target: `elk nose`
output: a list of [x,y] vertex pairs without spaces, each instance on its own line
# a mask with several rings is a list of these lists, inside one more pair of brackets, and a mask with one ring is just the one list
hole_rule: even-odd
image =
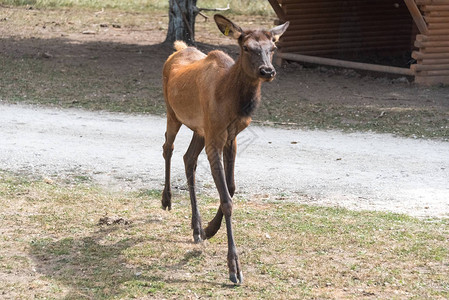
[[259,68],[259,73],[262,78],[274,78],[276,74],[275,68],[267,66],[263,66]]

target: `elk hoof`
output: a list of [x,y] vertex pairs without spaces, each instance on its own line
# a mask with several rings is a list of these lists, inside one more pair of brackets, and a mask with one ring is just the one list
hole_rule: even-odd
[[243,284],[243,276],[242,272],[237,273],[239,274],[234,273],[230,273],[229,279],[235,284]]
[[[202,242],[206,239],[206,235],[204,230],[201,228],[201,224],[200,226],[199,224],[200,228],[199,230],[194,230],[193,236],[194,240],[194,243],[197,244]],[[200,231],[199,232],[199,233],[196,232]]]
[[171,204],[169,204],[162,202],[162,208],[163,210],[167,210],[170,211],[171,209]]
[[171,192],[169,191],[165,191],[163,192],[162,201],[162,209],[164,210],[169,209],[167,210],[171,210]]
[[194,243],[197,244],[203,242],[203,240],[201,236],[202,235],[196,234],[193,235],[194,241]]

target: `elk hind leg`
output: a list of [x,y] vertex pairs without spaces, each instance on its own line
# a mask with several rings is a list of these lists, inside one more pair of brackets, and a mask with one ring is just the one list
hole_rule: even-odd
[[173,143],[180,128],[181,124],[176,118],[173,113],[172,114],[168,109],[167,114],[167,129],[165,135],[165,142],[163,146],[163,156],[165,160],[165,184],[162,196],[162,207],[165,211],[165,209],[171,210],[171,204],[172,206],[171,197],[170,170],[171,166],[171,159],[174,147]]

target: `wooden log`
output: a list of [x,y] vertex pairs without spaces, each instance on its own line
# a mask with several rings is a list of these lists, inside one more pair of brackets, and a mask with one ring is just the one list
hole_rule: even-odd
[[[325,4],[328,5],[333,5],[337,4],[341,5],[340,3],[344,1],[322,0],[319,1],[315,0],[279,0],[279,3],[284,4],[290,4],[303,5],[307,4],[307,5],[311,4],[315,4],[318,2],[323,5]],[[378,3],[392,3],[391,0],[378,0],[374,1],[374,0],[369,1],[351,0],[345,0],[344,3],[348,3],[344,5],[355,5],[353,4],[359,5],[363,5],[370,4],[372,5]]]
[[449,29],[449,22],[447,23],[429,23],[428,27],[429,31],[436,30],[445,29]]
[[[309,1],[296,1],[288,3],[283,3],[282,6],[285,6],[289,9],[296,9],[294,8],[301,9],[313,8],[334,7],[343,6],[349,8],[353,7],[372,6],[376,6],[376,2],[378,5],[385,1],[371,2],[373,1],[362,1],[355,0],[351,1]],[[387,1],[390,2],[392,1]]]
[[413,51],[411,57],[418,60],[425,59],[449,59],[449,53],[424,53],[420,51]]
[[[307,45],[314,44],[318,45],[323,44],[337,43],[360,42],[389,41],[387,42],[399,40],[411,46],[411,37],[407,35],[393,36],[374,35],[370,36],[355,36],[347,35],[343,36],[334,34],[332,35],[320,35],[309,35],[305,36],[303,35],[286,37],[280,40],[279,44],[282,45],[298,44]],[[442,46],[446,46],[443,43]]]
[[428,31],[428,35],[432,36],[433,35],[444,35],[448,37],[449,37],[449,29],[433,29]]
[[327,36],[335,36],[344,38],[351,37],[365,36],[369,37],[376,36],[407,36],[411,38],[411,32],[410,28],[405,28],[403,29],[399,28],[396,30],[391,30],[383,28],[373,28],[368,30],[360,31],[356,29],[352,30],[348,28],[348,30],[341,30],[338,28],[317,28],[313,29],[311,28],[295,29],[289,32],[287,31],[283,36],[284,38],[301,37],[309,37],[312,39],[321,39]]
[[368,24],[373,24],[380,21],[385,22],[397,24],[401,24],[403,22],[407,22],[412,23],[413,19],[408,15],[383,15],[363,14],[355,16],[335,15],[337,14],[331,15],[318,13],[316,14],[310,14],[306,15],[300,14],[286,14],[286,18],[293,24],[328,23],[345,23]]
[[449,47],[428,47],[424,48],[420,48],[420,50],[419,51],[425,54],[435,54],[439,53],[444,54],[449,54]]
[[420,32],[426,34],[428,30],[427,25],[423,17],[414,0],[404,0],[404,1],[408,8],[412,16],[412,17]]
[[424,41],[426,42],[416,40],[414,44],[414,46],[415,46],[419,48],[425,48],[442,47],[449,47],[449,40],[445,41]]
[[[318,2],[319,2],[323,5],[334,5],[337,3],[334,1],[325,1],[301,0],[279,0],[279,4],[280,3],[283,5],[297,5],[314,4]],[[348,0],[344,2],[351,3],[356,3],[360,1],[356,0]]]
[[287,53],[296,53],[305,55],[318,56],[333,58],[352,57],[356,57],[368,52],[384,53],[390,55],[393,53],[401,54],[410,49],[404,49],[404,46],[394,46],[396,47],[384,48],[375,48],[371,47],[365,48],[360,47],[354,48],[335,49],[319,50],[310,50],[305,51],[300,49],[295,49]]
[[436,65],[445,64],[449,64],[449,59],[420,59],[422,60],[417,60],[419,64],[426,65]]
[[[393,38],[402,37],[407,37],[410,41],[412,38],[410,29],[399,29],[396,31],[386,30],[373,28],[372,30],[367,30],[362,33],[358,31],[340,31],[331,29],[313,30],[296,30],[292,32],[286,32],[281,38],[282,41],[300,40],[308,39],[306,40],[321,40],[338,38],[342,39],[351,38],[357,39],[358,38],[364,38],[368,39],[380,37],[395,37]],[[439,39],[427,39],[430,41],[434,41]],[[445,39],[441,40],[445,42]]]
[[335,58],[350,57],[359,57],[365,53],[365,55],[369,52],[383,53],[386,55],[390,55],[393,53],[399,54],[403,54],[406,50],[401,46],[395,46],[397,47],[384,48],[386,47],[378,48],[369,47],[363,48],[364,47],[348,48],[341,49],[309,50],[297,49],[291,48],[293,49],[283,53],[296,53],[304,55],[319,56]]
[[430,25],[433,24],[437,24],[441,23],[448,24],[449,22],[449,16],[444,17],[440,17],[424,16],[425,21]]
[[404,44],[410,42],[410,37],[406,36],[404,37],[382,36],[375,36],[368,38],[365,36],[360,37],[356,37],[342,38],[337,36],[333,36],[333,37],[325,39],[308,39],[301,37],[294,38],[290,39],[284,39],[279,42],[279,45],[283,47],[295,45],[308,46],[314,45],[315,46],[319,46],[330,45],[334,47],[340,47],[349,46],[355,44],[382,44],[389,45],[391,42]]
[[[382,15],[382,12],[400,14],[409,13],[405,6],[401,9],[394,8],[393,6],[387,6],[377,5],[368,7],[352,6],[327,6],[319,5],[321,6],[309,7],[303,7],[283,6],[288,13],[293,12],[303,14],[311,14],[324,13],[322,14],[332,13],[348,15],[352,15],[367,11],[371,11],[375,14]],[[318,0],[317,3],[321,3]]]
[[368,53],[373,53],[373,52],[381,54],[382,53],[386,56],[392,55],[394,53],[398,54],[402,54],[410,49],[404,49],[404,46],[400,45],[401,46],[380,47],[357,47],[355,46],[351,48],[339,48],[329,49],[331,48],[323,49],[305,49],[298,47],[289,47],[286,49],[281,48],[281,51],[286,51],[283,53],[295,53],[307,55],[321,56],[332,57],[337,58],[345,56],[358,57],[366,55]]
[[396,39],[407,40],[411,45],[412,41],[412,37],[407,31],[399,33],[393,34],[390,32],[381,33],[377,34],[376,33],[370,34],[360,34],[356,33],[352,34],[348,33],[340,34],[337,32],[324,32],[320,31],[310,32],[298,32],[294,35],[289,35],[282,38],[281,37],[281,41],[287,42],[294,41],[306,41],[335,39],[336,40],[340,39],[342,40],[346,39],[359,40],[373,40],[381,38],[389,39],[394,40]]
[[398,29],[411,31],[413,20],[409,19],[391,20],[372,20],[368,22],[358,23],[360,22],[347,22],[340,20],[320,19],[312,20],[290,21],[291,24],[286,32],[291,31],[309,29],[323,29],[327,28],[332,29],[336,31],[343,32],[347,31],[354,32],[361,32],[369,30],[385,31],[389,30],[393,32]]
[[422,42],[426,42],[443,41],[447,41],[449,40],[449,36],[445,35],[420,35],[420,34],[416,36],[416,40]]
[[429,11],[425,13],[426,16],[433,17],[448,17],[449,15],[449,11]]
[[449,1],[447,0],[415,0],[416,4],[421,5],[440,5],[449,4]]
[[379,65],[370,64],[354,62],[341,60],[310,56],[292,53],[278,53],[277,55],[281,58],[287,60],[317,64],[356,69],[371,71],[404,75],[410,76],[414,74],[410,69]]
[[[344,41],[328,42],[324,41],[316,43],[312,40],[302,40],[283,42],[282,41],[278,43],[278,46],[282,48],[289,47],[300,48],[304,47],[320,49],[321,48],[331,48],[340,49],[354,47],[360,47],[362,46],[374,48],[384,47],[389,48],[393,46],[401,47],[404,49],[412,50],[411,47],[412,47],[407,39],[386,39],[384,40],[380,39],[376,40],[358,40],[350,41],[342,42]],[[413,49],[417,50],[414,46]],[[425,49],[424,47],[419,50]],[[428,53],[424,51],[420,52]]]
[[374,52],[398,52],[403,53],[407,51],[410,51],[410,47],[408,45],[404,45],[398,44],[399,45],[377,46],[373,46],[355,45],[352,47],[341,48],[341,47],[311,48],[313,47],[306,48],[299,46],[280,47],[281,50],[285,52],[297,53],[306,54],[312,54],[337,53],[354,53],[363,54],[358,52],[376,51]]
[[418,64],[420,63],[416,64],[414,64],[409,67],[414,71],[429,71],[444,70],[449,71],[449,64],[445,64],[429,65]]
[[369,23],[352,23],[337,21],[333,22],[329,20],[329,22],[324,21],[320,22],[297,22],[290,25],[285,34],[291,32],[299,30],[311,30],[326,29],[331,30],[337,32],[358,32],[362,33],[366,31],[387,31],[394,32],[397,30],[407,30],[410,32],[412,28],[413,22],[412,20],[407,20],[403,19],[400,23],[395,22],[381,21],[373,21]]
[[343,1],[305,1],[301,0],[301,1],[282,2],[282,6],[285,6],[289,8],[300,8],[322,7],[320,8],[327,7],[345,7],[349,9],[353,8],[368,7],[376,7],[381,6],[394,7],[392,1],[390,0],[363,1],[357,0],[347,1],[349,0]]
[[283,37],[297,36],[306,35],[331,34],[333,33],[342,35],[347,34],[370,34],[368,33],[377,34],[393,34],[397,35],[408,34],[411,32],[411,26],[406,26],[406,28],[401,28],[399,27],[394,30],[387,28],[380,28],[377,26],[366,28],[363,32],[355,26],[345,27],[338,27],[338,23],[336,26],[311,26],[311,28],[290,28],[284,33]]
[[343,7],[339,8],[334,7],[324,8],[320,8],[313,9],[302,9],[298,8],[296,9],[286,8],[286,15],[291,16],[300,16],[305,17],[321,15],[321,16],[334,17],[359,17],[364,16],[368,17],[391,18],[401,16],[409,16],[409,12],[406,10],[404,11],[393,9],[378,7],[374,7],[367,9],[361,9],[354,11],[348,11],[348,9]]
[[375,50],[379,49],[381,50],[385,50],[396,47],[403,49],[409,48],[409,46],[400,41],[393,43],[391,41],[387,41],[382,43],[376,42],[357,43],[335,44],[310,45],[306,46],[300,44],[296,44],[286,45],[281,44],[280,47],[283,51],[290,52],[300,51],[300,52],[304,51],[325,50],[331,50],[336,52],[340,51],[344,49],[349,49],[350,51],[354,51],[364,49],[364,50],[371,49]]
[[296,18],[299,20],[308,19],[312,20],[319,17],[323,18],[332,19],[343,19],[347,21],[362,22],[369,20],[375,19],[390,20],[396,20],[399,18],[405,18],[412,19],[409,14],[402,13],[400,14],[392,12],[391,13],[379,11],[376,12],[362,11],[352,14],[348,14],[344,12],[338,12],[334,11],[330,12],[317,12],[295,11],[289,10],[285,13],[291,19]]
[[280,6],[278,1],[276,0],[268,0],[273,9],[280,20],[284,21],[286,20],[286,16],[285,12],[281,6]]
[[420,10],[424,12],[437,11],[449,11],[449,5],[425,5],[421,7]]

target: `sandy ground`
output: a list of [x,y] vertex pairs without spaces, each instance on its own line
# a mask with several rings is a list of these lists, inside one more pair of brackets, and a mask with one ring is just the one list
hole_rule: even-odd
[[[252,125],[237,138],[239,147],[236,168],[237,195],[256,201],[264,199],[346,207],[352,209],[365,209],[398,212],[421,217],[449,217],[449,142],[409,139],[369,133],[355,133],[347,134],[334,131],[313,131],[278,129]],[[97,183],[113,189],[162,189],[164,177],[162,150],[165,122],[164,118],[147,115],[131,115],[101,112],[92,112],[0,104],[0,169],[36,176],[62,179],[66,177],[87,176]],[[176,141],[172,167],[174,193],[186,193],[182,156],[186,150],[192,134],[187,128],[182,128]],[[200,156],[197,179],[201,192],[216,195],[204,151]]]

